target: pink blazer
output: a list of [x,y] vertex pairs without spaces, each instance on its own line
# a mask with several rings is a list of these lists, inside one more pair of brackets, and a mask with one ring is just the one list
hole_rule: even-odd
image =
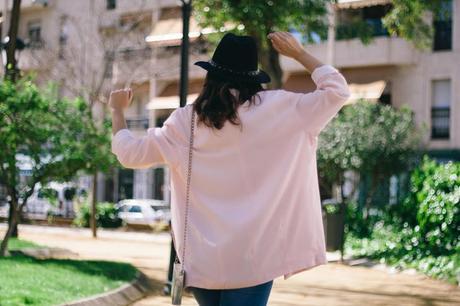
[[[296,93],[283,90],[267,90],[259,93],[261,101],[250,107],[246,101],[238,110],[243,129],[226,122],[222,130],[213,130],[203,125],[195,126],[195,131],[185,267],[186,275],[185,285],[211,289],[239,288],[256,285],[284,275],[284,279],[319,265],[327,263],[319,191],[316,158],[318,134],[337,113],[350,95],[346,80],[336,69],[327,64],[316,69],[311,75],[318,89],[310,93]],[[189,140],[192,104],[173,111],[162,127],[148,128],[146,136],[136,137],[127,129],[122,129],[115,134],[112,141],[112,151],[124,167],[136,169],[167,163],[171,170],[171,210],[176,246],[181,260]]]

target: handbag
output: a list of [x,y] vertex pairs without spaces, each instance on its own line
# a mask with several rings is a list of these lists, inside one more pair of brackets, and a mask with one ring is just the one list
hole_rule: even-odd
[[[194,130],[195,113],[192,107],[191,131],[190,136],[189,148],[188,171],[187,179],[186,196],[184,223],[183,243],[182,254],[182,262],[180,262],[177,253],[173,267],[172,287],[172,291],[171,295],[172,299],[172,305],[181,305],[182,298],[185,282],[185,278],[186,276],[184,268],[185,256],[185,251],[187,232],[188,211],[189,205],[190,181],[191,177],[192,163],[192,153]],[[173,233],[172,237],[174,238],[174,233]],[[174,239],[173,240],[174,245]]]

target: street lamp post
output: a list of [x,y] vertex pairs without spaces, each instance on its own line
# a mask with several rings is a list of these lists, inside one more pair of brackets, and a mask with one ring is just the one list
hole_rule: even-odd
[[[21,48],[15,44],[18,42],[17,37],[19,24],[21,0],[14,0],[11,15],[10,23],[8,33],[8,37],[5,38],[3,45],[6,51],[5,77],[8,78],[14,82],[16,81],[17,74],[18,72],[17,67],[16,54],[16,50]],[[22,42],[22,50],[24,46]]]
[[[181,51],[181,59],[180,82],[180,89],[179,93],[180,103],[180,107],[184,107],[187,103],[188,87],[188,64],[189,42],[189,30],[190,16],[192,4],[192,0],[181,0],[182,10],[182,23],[183,25]],[[165,285],[163,290],[165,295],[170,295],[171,289],[173,270],[174,261],[176,256],[176,251],[174,247],[172,240],[171,242],[171,247],[169,265],[167,278],[167,282]],[[171,227],[171,221],[170,224]]]

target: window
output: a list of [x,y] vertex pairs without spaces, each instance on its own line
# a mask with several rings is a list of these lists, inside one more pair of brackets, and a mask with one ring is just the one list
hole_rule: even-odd
[[447,0],[442,3],[440,10],[437,13],[435,17],[433,22],[434,32],[433,49],[434,51],[447,50],[452,50],[452,0]]
[[448,139],[450,135],[450,116],[451,94],[451,82],[448,78],[447,80],[436,80],[432,82],[432,97],[431,120],[431,139]]
[[116,8],[116,0],[107,0],[106,4],[107,3],[106,7],[108,9],[106,10],[111,10]]
[[27,24],[27,31],[28,35],[29,45],[32,48],[40,48],[43,46],[43,42],[41,36],[41,21],[37,20],[39,21],[32,21]]
[[133,169],[119,169],[118,176],[118,199],[121,200],[128,199],[132,199],[133,197],[134,176],[134,172]]

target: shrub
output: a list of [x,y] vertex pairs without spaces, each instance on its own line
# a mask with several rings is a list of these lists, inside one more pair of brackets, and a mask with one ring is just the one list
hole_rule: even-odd
[[395,207],[394,211],[397,218],[403,221],[402,225],[403,229],[410,229],[409,240],[414,241],[413,246],[427,254],[435,256],[448,255],[454,253],[456,247],[460,247],[460,163],[455,163],[451,162],[444,164],[439,164],[425,156],[422,163],[411,175],[411,191],[400,207]]
[[[96,223],[97,227],[110,228],[115,228],[121,226],[122,221],[117,215],[117,209],[113,203],[104,202],[102,203],[98,203],[96,207]],[[87,203],[82,204],[77,212],[77,216],[74,220],[74,224],[81,227],[90,227],[90,205]]]
[[354,204],[348,206],[348,233],[345,249],[349,254],[374,258],[403,268],[411,267],[433,277],[445,279],[453,283],[460,282],[460,163],[453,163],[439,164],[424,155],[421,165],[412,172],[410,183],[410,193],[401,204],[392,206],[388,209],[383,209],[368,221],[364,219]]

